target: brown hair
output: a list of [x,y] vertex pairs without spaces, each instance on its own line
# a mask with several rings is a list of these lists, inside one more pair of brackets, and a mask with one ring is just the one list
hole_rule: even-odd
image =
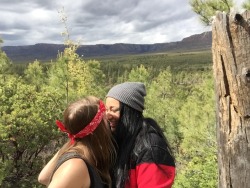
[[[60,151],[59,155],[60,157],[63,153],[75,151],[83,156],[82,157],[96,169],[101,177],[104,183],[108,184],[111,188],[111,180],[109,172],[113,165],[115,160],[115,148],[113,144],[114,142],[110,131],[107,125],[106,115],[104,115],[103,119],[96,129],[90,134],[82,138],[76,138],[74,144],[70,146],[70,141],[66,143]],[[72,103],[68,106],[64,112],[64,125],[68,132],[72,134],[76,134],[89,124],[95,116],[99,108],[99,103],[100,99],[90,96]],[[82,148],[85,147],[85,149]]]

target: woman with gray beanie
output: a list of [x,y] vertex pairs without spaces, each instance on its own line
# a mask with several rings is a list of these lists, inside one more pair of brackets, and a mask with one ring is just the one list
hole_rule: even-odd
[[144,97],[146,96],[146,92],[144,84],[140,82],[124,82],[126,83],[119,84],[110,89],[106,97],[106,114],[111,130],[115,136],[118,147],[117,155],[117,161],[113,173],[114,187],[121,188],[170,188],[174,182],[175,174],[175,160],[168,143],[161,129],[155,120],[151,118],[144,118],[143,114],[144,106]]

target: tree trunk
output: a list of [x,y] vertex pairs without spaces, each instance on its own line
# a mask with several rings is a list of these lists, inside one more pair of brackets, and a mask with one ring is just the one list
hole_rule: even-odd
[[212,40],[213,68],[215,81],[217,104],[217,130],[218,152],[219,180],[218,188],[250,188],[250,12],[245,12],[240,15],[231,11],[230,14],[219,12],[217,14],[212,25]]

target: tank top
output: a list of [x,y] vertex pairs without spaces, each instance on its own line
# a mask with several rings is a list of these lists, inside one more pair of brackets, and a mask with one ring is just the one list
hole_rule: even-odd
[[51,178],[50,182],[51,181],[54,174],[59,167],[66,161],[73,158],[78,158],[82,159],[85,163],[88,169],[89,174],[90,178],[90,188],[104,188],[108,187],[107,184],[103,183],[102,179],[101,178],[94,168],[95,167],[91,166],[87,161],[86,162],[82,156],[75,152],[69,152],[64,154],[60,157],[52,174]]

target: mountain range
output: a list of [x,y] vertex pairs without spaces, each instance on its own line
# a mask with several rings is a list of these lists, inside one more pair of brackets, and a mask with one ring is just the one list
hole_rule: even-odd
[[[209,50],[211,49],[212,41],[212,32],[211,31],[193,35],[182,39],[181,41],[165,43],[145,44],[129,44],[125,43],[107,44],[85,45],[80,45],[77,50],[78,54],[87,58],[91,58],[103,56],[126,55],[138,54],[153,53],[181,52]],[[22,46],[3,46],[2,49],[7,55],[13,63],[22,63],[32,62],[35,60],[42,62],[50,61],[56,58],[59,52],[63,51],[66,45],[60,44],[54,44],[40,43],[38,44]]]

